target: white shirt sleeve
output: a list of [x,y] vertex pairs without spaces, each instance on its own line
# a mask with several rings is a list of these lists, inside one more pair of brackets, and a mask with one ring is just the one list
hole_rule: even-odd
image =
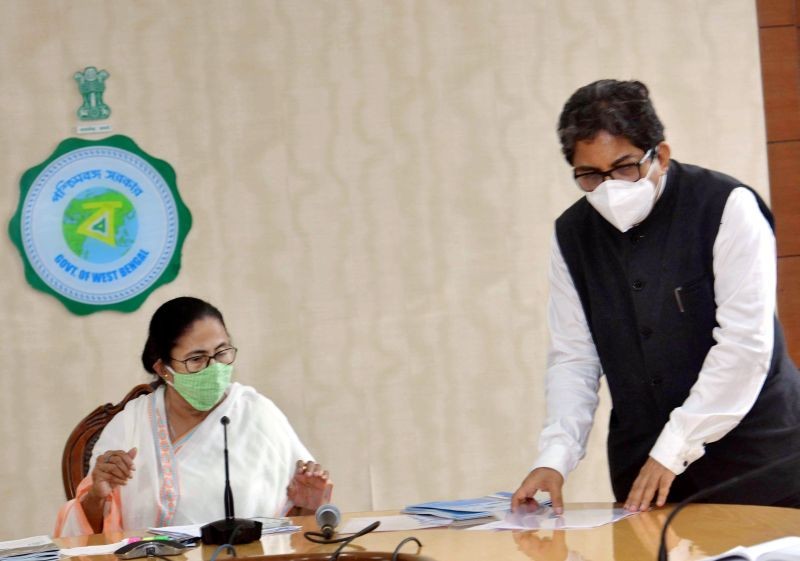
[[546,381],[546,403],[547,413],[539,444],[539,455],[533,467],[549,467],[557,470],[565,477],[574,469],[585,454],[586,442],[593,423],[594,414],[599,400],[598,395],[601,371],[599,359],[588,326],[583,308],[554,234],[551,243],[551,258],[549,275],[550,289],[548,308],[548,320],[550,329]]
[[684,403],[674,410],[649,455],[676,474],[682,473],[690,463],[703,456],[705,444],[719,440],[735,427],[752,407],[765,381],[773,350],[774,332],[773,320],[776,295],[776,259],[775,238],[752,193],[741,186],[733,190],[726,203],[713,249],[713,263],[717,327],[711,332],[716,343],[709,351],[697,379]]

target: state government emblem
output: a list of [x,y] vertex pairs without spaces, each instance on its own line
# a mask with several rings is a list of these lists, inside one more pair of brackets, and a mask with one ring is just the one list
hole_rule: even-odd
[[128,137],[117,135],[97,141],[72,138],[63,141],[46,161],[26,171],[20,182],[21,195],[18,208],[9,225],[9,232],[24,261],[26,278],[31,285],[60,299],[72,313],[87,314],[104,309],[132,311],[138,308],[153,289],[174,279],[179,272],[182,244],[191,226],[191,214],[180,198],[173,168],[165,161],[154,158],[144,152]]
[[111,113],[111,109],[103,100],[103,94],[105,91],[105,81],[109,78],[109,73],[105,70],[98,71],[95,67],[87,67],[81,72],[76,72],[73,76],[78,85],[79,91],[83,99],[83,103],[77,111],[78,118],[85,121],[107,119]]

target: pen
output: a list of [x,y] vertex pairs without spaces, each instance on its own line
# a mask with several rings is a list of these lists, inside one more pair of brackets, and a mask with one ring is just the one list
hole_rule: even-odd
[[685,311],[681,297],[681,294],[680,294],[684,287],[680,286],[674,289],[674,293],[678,306],[680,312],[684,314]]
[[134,537],[130,537],[125,540],[126,544],[133,543],[141,541],[164,541],[172,539],[167,536],[158,535],[156,536]]

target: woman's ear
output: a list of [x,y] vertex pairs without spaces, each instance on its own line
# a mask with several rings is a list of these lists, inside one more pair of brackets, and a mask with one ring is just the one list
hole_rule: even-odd
[[170,380],[170,375],[169,371],[164,363],[160,358],[154,363],[153,368],[156,374],[165,381]]

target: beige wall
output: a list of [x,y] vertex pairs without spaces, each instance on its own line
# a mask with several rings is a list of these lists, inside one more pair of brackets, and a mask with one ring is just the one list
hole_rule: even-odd
[[[640,78],[650,86],[677,158],[724,169],[766,193],[767,179],[755,10],[753,0],[266,1],[0,0],[0,115],[0,198],[7,222],[17,205],[20,173],[47,158],[59,141],[72,135],[80,99],[70,75],[90,64],[110,71],[107,94],[114,129],[175,166],[181,191],[196,220],[184,249],[184,268],[176,281],[157,290],[136,313],[72,316],[58,301],[28,287],[20,258],[6,235],[2,240],[2,406],[0,482],[0,540],[49,532],[62,499],[59,454],[73,425],[95,405],[120,398],[132,385],[147,380],[137,361],[149,316],[165,299],[184,294],[199,295],[221,306],[240,350],[236,376],[271,397],[287,414],[307,445],[334,474],[337,502],[346,510],[396,508],[413,501],[463,497],[516,487],[532,461],[543,412],[547,248],[554,218],[578,196],[558,149],[553,128],[562,103],[575,88],[599,77]],[[608,413],[605,400],[586,460],[568,482],[567,500],[609,500],[603,440]]]

